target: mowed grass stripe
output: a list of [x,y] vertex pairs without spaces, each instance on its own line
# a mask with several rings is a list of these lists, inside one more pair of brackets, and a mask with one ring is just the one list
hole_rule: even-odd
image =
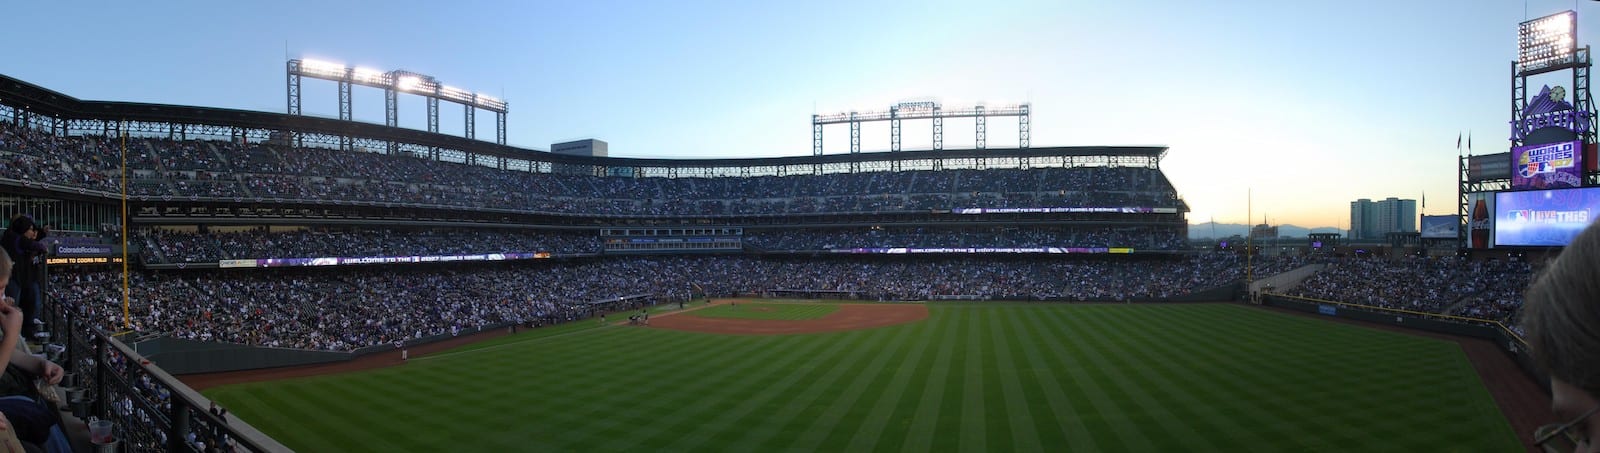
[[[1148,439],[1160,450],[1170,450],[1203,441],[1198,431],[1174,414],[1169,407],[1153,397],[1145,369],[1132,363],[1129,357],[1137,352],[1140,346],[1132,342],[1126,327],[1137,324],[1118,324],[1117,310],[1100,309],[1093,320],[1074,317],[1066,319],[1088,343],[1097,346],[1081,349],[1082,356],[1093,364],[1097,374],[1111,383],[1110,387],[1118,391],[1114,394],[1120,398],[1123,406],[1121,412],[1129,423],[1137,427],[1139,435]],[[1106,326],[1113,326],[1114,332]]]
[[[1349,337],[1341,339],[1338,344],[1351,346],[1363,354],[1317,355],[1323,362],[1320,368],[1344,371],[1325,378],[1310,390],[1320,397],[1308,402],[1311,406],[1327,408],[1327,422],[1359,428],[1343,432],[1334,440],[1343,445],[1358,445],[1394,447],[1408,438],[1419,439],[1432,437],[1432,448],[1461,440],[1442,433],[1452,427],[1443,426],[1433,429],[1431,435],[1409,432],[1414,426],[1406,418],[1441,410],[1455,410],[1456,404],[1444,404],[1443,408],[1427,408],[1426,400],[1438,404],[1457,398],[1445,393],[1428,394],[1442,385],[1437,379],[1455,374],[1439,365],[1447,364],[1451,355],[1460,356],[1459,348],[1451,342],[1362,328],[1342,329]],[[1307,338],[1320,344],[1327,344],[1327,338]],[[1419,370],[1422,379],[1412,379],[1419,374],[1403,373],[1408,370]],[[1300,351],[1316,351],[1324,347],[1301,347]],[[1458,373],[1473,373],[1470,368],[1452,370]],[[1285,316],[1281,314],[1262,312],[1257,315]],[[1344,363],[1328,362],[1329,358],[1341,359]],[[1374,444],[1374,439],[1396,439]],[[1349,361],[1356,357],[1363,358],[1360,362]],[[1314,321],[1301,318],[1299,322]]]
[[644,444],[665,450],[680,451],[702,445],[728,427],[737,426],[745,428],[736,431],[735,444],[757,442],[756,437],[770,437],[778,435],[778,423],[774,423],[774,411],[792,406],[813,378],[829,369],[818,364],[834,360],[853,345],[847,341],[814,341],[808,336],[788,336],[795,341],[810,344],[808,349],[772,349],[770,359],[747,358],[748,363],[768,365],[765,373],[741,376],[731,394],[746,395],[732,410],[717,411],[712,405],[722,401],[699,394],[695,400],[686,402],[671,419],[675,421],[663,434],[671,436]]
[[869,354],[872,360],[862,367],[855,370],[855,377],[844,387],[835,386],[838,390],[827,405],[817,404],[812,408],[821,408],[811,424],[786,448],[805,451],[837,451],[849,440],[847,436],[857,431],[864,411],[858,402],[873,383],[884,380],[889,364],[902,357],[914,329],[897,328],[893,329],[877,329],[860,332],[862,340],[858,342],[863,352]]
[[[946,397],[948,382],[952,367],[952,357],[955,353],[958,336],[952,331],[960,322],[963,314],[948,308],[941,307],[934,317],[931,312],[929,320],[938,320],[939,324],[938,333],[931,339],[937,341],[939,348],[927,351],[934,354],[933,360],[929,361],[929,368],[925,370],[926,382],[919,397],[908,428],[905,433],[902,451],[920,452],[933,450],[936,438],[949,430],[942,430],[940,421],[946,404],[953,404]],[[938,445],[953,445],[948,439]]]
[[1147,451],[1175,447],[1188,451],[1507,451],[1519,448],[1514,435],[1459,348],[1450,343],[1232,305],[1160,305],[934,304],[925,322],[856,332],[768,337],[723,336],[615,326],[505,343],[370,372],[224,387],[205,392],[292,448],[311,451],[919,451],[974,449],[1000,451]]
[[[886,438],[892,440],[898,439],[903,440],[905,436],[894,434],[891,429],[893,416],[897,408],[903,407],[913,378],[920,374],[918,368],[928,348],[928,337],[931,323],[919,323],[896,327],[908,331],[909,337],[905,340],[912,344],[907,348],[895,347],[905,352],[892,362],[893,375],[885,381],[880,393],[873,401],[870,409],[865,415],[845,447],[844,451],[872,451]],[[910,400],[913,406],[916,400]]]
[[[633,414],[649,414],[651,417],[639,417],[617,424],[615,428],[628,430],[624,436],[598,431],[579,444],[592,448],[621,451],[660,447],[679,440],[684,436],[700,432],[703,426],[712,423],[713,415],[722,412],[737,401],[752,397],[759,389],[751,385],[761,378],[759,373],[773,373],[779,363],[766,363],[761,359],[774,350],[784,350],[797,343],[791,338],[766,338],[756,339],[723,337],[733,342],[712,350],[713,355],[690,366],[679,368],[654,368],[653,378],[670,386],[675,391],[641,395],[638,404],[630,405],[623,412]],[[719,398],[703,398],[708,394],[723,395]],[[803,354],[810,349],[796,349]]]
[[958,445],[961,451],[985,451],[987,434],[983,370],[987,354],[981,343],[983,338],[980,321],[988,312],[971,312],[962,317],[966,320],[958,335],[964,342],[964,347],[957,350],[955,366],[962,371],[960,385],[950,387],[958,390],[961,396],[962,406],[958,427],[950,431],[960,433]]
[[[1328,376],[1338,370],[1317,371],[1316,364],[1307,363],[1300,351],[1292,349],[1278,350],[1278,346],[1290,340],[1287,336],[1276,332],[1254,332],[1275,342],[1240,342],[1241,348],[1230,350],[1214,347],[1199,347],[1197,338],[1186,336],[1175,337],[1175,346],[1185,355],[1198,361],[1194,366],[1210,365],[1201,376],[1200,386],[1220,389],[1226,396],[1206,395],[1211,402],[1238,401],[1250,403],[1237,419],[1242,423],[1271,434],[1268,438],[1277,439],[1274,447],[1298,450],[1315,450],[1327,448],[1327,437],[1346,428],[1326,425],[1322,419],[1326,414],[1305,406],[1307,392],[1327,382]],[[1205,322],[1204,314],[1197,314],[1194,322]],[[1238,313],[1243,318],[1248,318],[1249,313]]]
[[[1226,316],[1211,317],[1219,311],[1216,306],[1181,307],[1168,311],[1153,311],[1140,314],[1154,320],[1151,324],[1161,326],[1159,331],[1142,331],[1137,333],[1150,347],[1142,357],[1151,367],[1161,392],[1186,404],[1179,404],[1200,421],[1199,429],[1211,433],[1219,445],[1253,445],[1263,449],[1278,437],[1262,434],[1302,419],[1286,415],[1275,416],[1270,412],[1263,412],[1259,406],[1275,404],[1262,397],[1280,391],[1290,392],[1305,384],[1304,379],[1276,370],[1273,363],[1253,362],[1267,355],[1248,348],[1219,348],[1216,339],[1217,334],[1230,335],[1226,332],[1193,327],[1226,320]],[[1251,362],[1254,373],[1227,380],[1216,371],[1217,361]],[[1281,446],[1290,449],[1297,443]]]
[[1098,347],[1098,345],[1083,345],[1085,338],[1077,331],[1077,327],[1067,321],[1068,317],[1085,315],[1087,311],[1042,311],[1028,320],[1040,330],[1054,333],[1043,337],[1045,350],[1056,352],[1047,356],[1057,369],[1064,370],[1072,385],[1063,389],[1070,395],[1069,399],[1088,402],[1087,408],[1077,406],[1080,421],[1086,426],[1091,434],[1092,443],[1112,450],[1123,449],[1130,451],[1152,451],[1154,447],[1147,438],[1143,437],[1121,416],[1123,409],[1113,398],[1099,377],[1091,374],[1092,365],[1080,360],[1079,347]]
[[299,435],[302,440],[345,450],[359,449],[360,441],[366,437],[366,432],[359,436],[344,437],[336,434],[345,431],[354,431],[361,428],[359,418],[353,419],[334,417],[312,404],[306,403],[297,388],[281,391],[259,394],[261,401],[273,407],[274,411],[292,421],[288,428]]
[[684,364],[723,365],[716,368],[705,366],[679,368],[687,391],[682,393],[666,393],[658,391],[661,383],[674,377],[664,374],[669,368],[650,363],[664,360],[662,351],[645,351],[633,356],[627,367],[615,362],[598,373],[587,373],[571,376],[570,385],[595,385],[608,380],[605,393],[584,400],[578,399],[554,416],[552,422],[562,426],[583,426],[583,431],[569,432],[565,437],[571,438],[560,447],[565,450],[591,449],[597,440],[608,438],[605,430],[620,428],[630,431],[658,422],[657,417],[644,417],[632,422],[624,422],[617,416],[621,414],[660,414],[656,411],[686,404],[705,404],[716,399],[696,398],[696,394],[713,393],[710,389],[731,384],[751,369],[759,365],[759,361],[751,360],[735,365],[728,365],[730,357],[749,357],[764,347],[760,341],[731,341],[714,347],[704,347],[681,356]]
[[[986,369],[994,372],[988,381],[999,382],[1005,417],[990,417],[991,436],[1010,439],[1009,445],[991,446],[1008,451],[1033,452],[1045,451],[1034,421],[1034,408],[1030,401],[1040,401],[1044,395],[1027,395],[1021,377],[1029,372],[1030,367],[1021,366],[1014,358],[1012,339],[1017,333],[1010,314],[1020,310],[1015,307],[1002,307],[987,311],[985,318],[989,319],[987,330],[990,342],[989,351],[995,365]],[[1009,436],[1005,436],[1005,431],[1009,431]]]
[[945,376],[944,382],[936,388],[942,391],[936,398],[942,402],[938,416],[933,421],[934,425],[930,429],[931,444],[937,447],[947,447],[954,446],[958,450],[964,447],[963,442],[976,443],[981,447],[982,433],[969,433],[968,430],[983,430],[981,423],[974,427],[965,424],[972,416],[968,409],[970,403],[967,398],[968,389],[971,379],[966,375],[971,371],[968,359],[972,353],[969,341],[972,313],[964,312],[956,316],[952,327],[945,334],[951,347],[948,358],[948,365],[936,368],[936,372],[943,372]]
[[1073,403],[1061,388],[1067,383],[1055,372],[1056,368],[1041,350],[1048,336],[1054,336],[1057,332],[1041,329],[1036,323],[1039,313],[1022,310],[1010,310],[1008,321],[1016,335],[1016,342],[1020,347],[1024,361],[1029,364],[1029,374],[1020,379],[1030,395],[1029,400],[1041,402],[1050,415],[1046,418],[1044,410],[1035,411],[1036,432],[1040,435],[1042,444],[1056,451],[1101,451],[1080,415],[1080,411],[1087,412],[1089,408]]
[[856,373],[877,354],[863,341],[861,332],[850,332],[839,335],[837,340],[850,346],[833,357],[820,357],[818,361],[831,362],[833,366],[826,367],[818,366],[800,382],[803,386],[794,395],[790,403],[777,409],[767,421],[779,427],[764,438],[752,437],[748,445],[755,445],[759,451],[769,451],[788,448],[800,439],[809,425],[820,422],[837,424],[837,420],[828,421],[818,420],[827,398],[836,397],[840,382],[846,377]]
[[1272,421],[1253,416],[1254,412],[1243,410],[1234,402],[1247,397],[1222,388],[1209,388],[1195,384],[1209,379],[1198,372],[1190,352],[1178,350],[1184,345],[1198,345],[1201,340],[1180,336],[1186,330],[1182,324],[1196,321],[1195,314],[1181,310],[1170,310],[1170,317],[1157,313],[1119,313],[1137,318],[1146,317],[1141,328],[1123,333],[1139,346],[1131,349],[1126,366],[1144,368],[1137,376],[1158,401],[1166,402],[1174,417],[1188,421],[1188,427],[1202,435],[1196,435],[1191,449],[1201,446],[1211,450],[1224,450],[1233,445],[1265,445],[1266,439],[1235,421],[1242,419],[1245,425],[1258,425]]
[[[727,364],[730,357],[749,357],[770,346],[762,341],[740,341],[727,337],[699,334],[673,333],[685,337],[699,337],[701,344],[687,348],[667,349],[639,348],[640,354],[621,364],[616,364],[593,371],[565,377],[564,382],[580,386],[607,380],[607,392],[600,396],[579,391],[549,407],[549,411],[560,415],[553,416],[552,423],[559,425],[578,424],[587,429],[565,433],[569,439],[562,447],[577,449],[591,449],[601,442],[611,442],[618,439],[640,441],[644,434],[663,423],[662,412],[678,410],[685,405],[705,400],[698,395],[718,393],[744,373],[758,366],[758,360],[746,361],[735,366]],[[648,336],[652,333],[641,328],[628,333]],[[625,339],[624,343],[643,342],[645,337]],[[670,367],[671,362],[689,364],[679,368]],[[662,386],[670,386],[678,391],[662,392]],[[706,345],[706,338],[724,340]],[[627,435],[612,435],[612,431],[626,431]]]
[[[1313,347],[1327,341],[1329,337],[1339,337],[1339,343],[1358,347],[1373,341],[1397,344],[1415,340],[1434,341],[1416,337],[1372,338],[1370,334],[1394,335],[1386,332],[1350,331],[1347,325],[1340,331],[1322,335],[1315,331],[1295,332],[1293,328],[1272,335],[1276,341],[1262,344],[1281,350],[1266,355],[1280,358],[1273,361],[1262,361],[1253,366],[1248,359],[1239,358],[1227,364],[1250,370],[1258,380],[1239,391],[1253,391],[1280,386],[1268,394],[1275,396],[1274,401],[1263,401],[1263,405],[1271,409],[1283,408],[1300,409],[1276,417],[1278,424],[1261,424],[1260,427],[1279,430],[1279,434],[1308,431],[1313,434],[1292,437],[1280,435],[1273,438],[1300,440],[1299,448],[1379,450],[1394,448],[1393,439],[1404,438],[1411,425],[1381,412],[1382,403],[1406,396],[1370,386],[1371,380],[1383,381],[1386,376],[1369,376],[1370,363],[1385,363],[1389,357],[1330,353],[1336,349]],[[1224,307],[1239,311],[1239,316],[1256,317],[1266,313],[1241,307]],[[1291,327],[1328,327],[1326,323],[1311,320],[1311,324],[1284,323]],[[1449,445],[1450,439],[1440,439],[1434,445]],[[1303,340],[1309,340],[1311,344],[1295,345]],[[1361,362],[1348,363],[1358,356]],[[1270,328],[1276,325],[1268,323],[1260,325]],[[1237,379],[1222,379],[1231,383]]]
[[218,392],[212,398],[221,400],[235,414],[250,414],[248,420],[252,426],[271,435],[280,442],[303,450],[308,445],[319,446],[324,449],[332,449],[342,438],[334,431],[322,429],[321,425],[305,423],[306,417],[299,413],[288,411],[285,405],[279,401],[278,393],[244,390],[236,392]]
[[[467,404],[443,400],[430,402],[448,404],[428,404],[424,411],[406,398],[413,391],[427,392],[437,390],[432,387],[415,386],[390,381],[380,385],[363,385],[353,380],[326,380],[314,386],[314,391],[291,395],[327,416],[344,423],[371,418],[376,414],[385,414],[391,421],[353,431],[360,434],[345,437],[341,440],[349,443],[340,447],[348,450],[393,451],[397,449],[440,448],[449,446],[434,444],[439,438],[419,430],[433,423],[426,416],[457,420],[460,415],[455,409]],[[341,397],[354,397],[369,402],[362,407],[320,404],[336,396]],[[437,379],[418,380],[409,381],[437,383]]]

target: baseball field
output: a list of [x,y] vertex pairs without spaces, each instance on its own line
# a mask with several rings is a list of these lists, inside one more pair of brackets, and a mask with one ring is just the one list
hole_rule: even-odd
[[251,424],[300,451],[1517,451],[1517,438],[1458,345],[1449,342],[1227,304],[1160,305],[938,304],[897,306],[920,314],[885,327],[803,334],[728,334],[670,328],[673,319],[743,323],[816,323],[858,312],[862,306],[742,302],[652,318],[650,327],[585,322],[529,331],[371,371],[218,387],[204,391]]

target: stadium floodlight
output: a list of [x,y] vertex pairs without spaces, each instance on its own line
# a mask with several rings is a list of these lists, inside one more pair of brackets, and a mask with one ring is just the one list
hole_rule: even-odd
[[338,82],[340,95],[339,106],[341,119],[350,120],[351,104],[350,87],[354,85],[385,89],[385,125],[398,126],[398,93],[419,95],[429,99],[428,131],[438,132],[437,101],[444,100],[468,107],[466,137],[473,138],[473,109],[484,109],[496,114],[496,143],[506,144],[505,116],[509,110],[507,102],[497,98],[442,84],[432,76],[404,70],[381,71],[364,67],[354,67],[339,63],[310,59],[290,59],[286,63],[288,111],[292,116],[302,114],[300,106],[301,96],[300,85],[302,77]]
[[504,101],[492,96],[482,93],[476,93],[475,98],[479,107],[493,111],[494,110],[503,110],[507,107]]
[[1519,24],[1519,43],[1518,64],[1522,73],[1528,74],[1559,69],[1573,62],[1576,45],[1576,15],[1574,11],[1570,10],[1527,21]]
[[402,76],[395,83],[396,90],[405,91],[418,91],[422,83],[421,78],[414,76]]
[[321,78],[337,79],[345,77],[346,68],[343,64],[317,60],[308,60],[301,60],[300,71],[306,75]]

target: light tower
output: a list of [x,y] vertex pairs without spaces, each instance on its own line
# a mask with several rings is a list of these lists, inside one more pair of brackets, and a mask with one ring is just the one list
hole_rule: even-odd
[[891,151],[901,151],[901,121],[906,120],[918,120],[927,119],[932,121],[932,150],[942,150],[944,146],[943,135],[944,118],[974,117],[975,127],[975,149],[986,149],[986,121],[988,117],[1018,117],[1019,131],[1018,148],[1026,149],[1030,147],[1029,129],[1031,111],[1030,104],[1024,104],[992,108],[979,105],[970,108],[944,109],[938,102],[903,102],[890,107],[887,111],[852,112],[824,115],[813,114],[813,155],[823,155],[823,127],[827,125],[849,123],[851,132],[851,153],[860,153],[860,127],[862,122],[890,121]]
[[[385,96],[385,125],[398,128],[398,95],[402,93],[424,96],[427,100],[427,128],[429,132],[439,133],[439,99],[463,105],[465,110],[464,137],[471,139],[475,138],[475,110],[481,109],[496,113],[496,143],[506,144],[506,126],[507,102],[486,94],[472,92],[443,84],[433,77],[405,70],[382,71],[314,60],[291,59],[286,62],[287,90],[287,114],[302,115],[301,85],[302,77],[334,81],[338,84],[338,98],[339,118],[345,121],[352,121],[352,86],[357,85],[383,89]],[[342,148],[351,149],[351,140],[346,137],[341,143]]]

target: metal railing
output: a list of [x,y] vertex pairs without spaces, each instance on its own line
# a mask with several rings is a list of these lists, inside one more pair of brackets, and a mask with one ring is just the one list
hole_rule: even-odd
[[62,384],[67,394],[67,404],[75,417],[88,421],[92,417],[113,422],[118,441],[117,452],[201,452],[220,445],[220,451],[285,452],[292,450],[233,416],[219,417],[210,411],[211,401],[149,361],[111,334],[97,327],[92,320],[99,318],[86,307],[69,307],[57,300],[51,300],[44,313],[50,328],[48,343],[62,346],[53,358],[68,372]]

